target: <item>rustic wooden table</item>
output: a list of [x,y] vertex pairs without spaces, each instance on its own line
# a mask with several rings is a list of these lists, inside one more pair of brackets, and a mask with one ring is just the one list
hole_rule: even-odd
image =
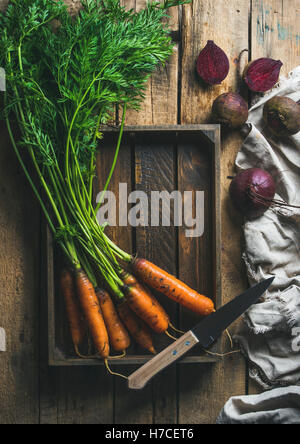
[[[161,376],[147,390],[140,393],[129,393],[121,382],[105,377],[104,370],[97,368],[49,368],[47,364],[47,345],[45,333],[44,281],[42,277],[43,259],[40,236],[42,223],[39,210],[12,153],[5,129],[0,127],[0,307],[0,326],[5,328],[7,333],[7,352],[0,354],[0,423],[37,424],[73,424],[195,423],[214,423],[219,411],[228,398],[234,395],[258,392],[258,388],[249,381],[245,361],[238,355],[232,356],[213,366],[188,366]],[[284,61],[284,72],[287,73],[300,62],[300,0],[194,0],[193,4],[185,6],[179,11],[172,11],[172,27],[177,40],[174,54],[168,65],[152,77],[145,104],[140,114],[131,113],[127,123],[141,125],[207,123],[213,99],[221,93],[230,90],[243,90],[239,75],[248,60],[266,55]],[[235,156],[242,142],[240,134],[232,134],[223,136],[222,173],[222,274],[224,295],[228,300],[247,286],[241,258],[242,242],[241,221],[232,212],[228,203],[228,175],[232,175]],[[231,63],[230,75],[221,86],[204,89],[196,79],[194,69],[196,56],[208,39],[213,40],[228,53]],[[144,4],[144,0],[123,0],[129,7],[138,8]],[[75,10],[77,0],[65,0]],[[0,0],[0,7],[4,7],[8,0]]]

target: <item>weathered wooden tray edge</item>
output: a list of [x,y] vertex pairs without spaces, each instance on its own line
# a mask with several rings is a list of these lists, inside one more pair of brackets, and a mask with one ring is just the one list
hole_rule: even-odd
[[[221,137],[219,125],[203,125],[179,125],[157,126],[127,126],[123,132],[179,132],[190,131],[201,132],[203,137],[207,138],[214,148],[213,164],[214,190],[214,228],[213,233],[214,255],[214,289],[216,297],[216,304],[219,308],[222,304],[221,263],[221,202],[220,173],[221,151]],[[56,347],[55,340],[55,292],[54,269],[54,254],[53,239],[49,229],[46,227],[46,245],[47,287],[48,315],[48,362],[49,366],[57,367],[68,366],[88,366],[103,365],[103,361],[95,359],[66,358]],[[184,358],[179,362],[182,364],[213,364],[221,359],[216,356],[189,356]],[[111,365],[142,365],[151,359],[151,356],[128,356],[119,360],[111,361]],[[219,354],[222,352],[221,340],[218,340],[213,350]],[[105,132],[115,131],[117,129],[104,127]]]

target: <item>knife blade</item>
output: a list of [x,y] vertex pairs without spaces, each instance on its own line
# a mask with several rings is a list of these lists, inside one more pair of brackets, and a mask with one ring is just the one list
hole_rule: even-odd
[[140,390],[157,374],[170,365],[177,361],[197,344],[200,344],[203,348],[207,348],[215,342],[228,327],[252,306],[261,297],[274,281],[275,276],[259,283],[234,299],[206,318],[176,341],[128,377],[128,388],[136,390]]

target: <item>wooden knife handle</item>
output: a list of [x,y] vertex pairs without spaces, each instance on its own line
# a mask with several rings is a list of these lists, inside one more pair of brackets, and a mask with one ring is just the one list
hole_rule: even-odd
[[170,365],[175,362],[191,349],[199,342],[195,335],[190,331],[189,331],[176,341],[148,362],[131,375],[128,378],[128,386],[130,389],[139,390],[145,387],[146,384],[157,374]]

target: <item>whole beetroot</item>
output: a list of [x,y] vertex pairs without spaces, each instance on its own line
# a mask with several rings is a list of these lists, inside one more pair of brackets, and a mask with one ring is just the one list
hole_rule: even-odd
[[284,209],[293,208],[300,208],[299,206],[292,205],[280,199],[275,199],[276,187],[274,179],[269,172],[259,168],[251,168],[243,171],[236,175],[233,179],[230,186],[230,194],[233,204],[240,213],[250,219],[254,219],[261,216],[270,208]]
[[264,92],[268,91],[274,87],[278,81],[280,73],[281,68],[283,65],[280,60],[274,60],[270,58],[261,58],[252,62],[247,65],[244,71],[243,77],[245,82],[251,91],[256,92]]
[[288,97],[276,96],[268,101],[265,105],[263,114],[265,123],[271,132],[280,137],[284,137],[291,136],[297,134],[300,130],[300,105]]
[[271,175],[265,170],[258,168],[250,168],[239,173],[232,181],[230,187],[230,195],[234,205],[238,211],[248,218],[251,219],[257,218],[261,216],[275,203],[274,199],[276,190],[276,185]]
[[224,125],[230,128],[234,129],[239,128],[244,125],[248,118],[248,106],[244,99],[238,94],[230,92],[225,94],[220,95],[215,101],[213,105],[212,111],[213,117],[216,122]]
[[219,84],[226,78],[229,72],[230,65],[229,64],[229,60],[225,52],[212,41],[208,41],[206,46],[201,52],[198,57],[197,62],[197,72],[200,78],[205,82],[210,85],[214,85]]

